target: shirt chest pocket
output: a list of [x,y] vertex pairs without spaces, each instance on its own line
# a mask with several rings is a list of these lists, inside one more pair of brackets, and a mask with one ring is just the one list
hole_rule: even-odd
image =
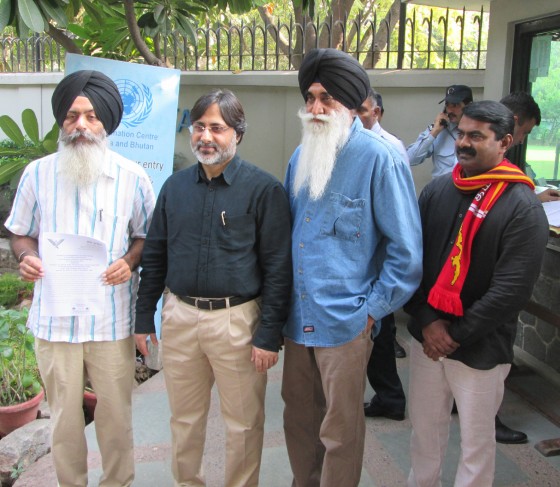
[[232,216],[224,215],[219,222],[219,227],[217,234],[217,242],[219,247],[226,250],[238,251],[244,249],[253,248],[256,238],[256,226],[254,214],[244,214],[246,215]]
[[351,199],[339,193],[331,193],[328,200],[328,204],[321,228],[321,234],[344,240],[355,242],[360,236],[362,220],[364,215],[366,199]]

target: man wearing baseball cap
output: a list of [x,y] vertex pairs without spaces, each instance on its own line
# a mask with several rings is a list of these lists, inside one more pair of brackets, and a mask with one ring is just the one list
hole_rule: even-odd
[[446,90],[445,97],[439,103],[445,102],[445,110],[438,114],[432,124],[420,134],[416,141],[407,148],[409,159],[411,166],[419,165],[428,157],[432,157],[434,165],[432,172],[432,178],[451,172],[457,161],[455,150],[455,141],[457,137],[457,127],[462,116],[464,107],[473,101],[472,89],[465,85],[451,85]]

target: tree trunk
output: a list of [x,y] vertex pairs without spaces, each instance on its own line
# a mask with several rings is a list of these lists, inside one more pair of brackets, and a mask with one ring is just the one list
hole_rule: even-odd
[[72,39],[61,30],[57,28],[50,24],[48,24],[48,28],[47,33],[60,45],[69,53],[78,54],[83,54],[82,50],[79,47]]
[[132,40],[142,56],[149,65],[161,66],[165,66],[164,62],[151,52],[143,38],[134,13],[134,0],[124,0],[123,3],[125,12],[125,16]]

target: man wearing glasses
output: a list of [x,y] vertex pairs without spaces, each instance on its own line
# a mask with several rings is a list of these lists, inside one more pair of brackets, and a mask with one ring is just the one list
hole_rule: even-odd
[[280,181],[235,155],[246,129],[245,115],[239,100],[229,90],[215,90],[197,100],[191,112],[191,147],[199,163],[174,174],[166,181],[159,195],[151,228],[147,237],[142,260],[141,284],[138,295],[135,333],[138,350],[147,355],[146,338],[157,343],[154,325],[156,305],[164,289],[168,288],[162,314],[162,347],[163,367],[171,412],[172,449],[172,472],[176,485],[205,486],[202,464],[211,388],[216,381],[226,430],[226,449],[225,486],[258,486],[263,437],[264,401],[268,369],[277,363],[282,329],[286,319],[292,280],[290,238],[290,211],[286,193]]

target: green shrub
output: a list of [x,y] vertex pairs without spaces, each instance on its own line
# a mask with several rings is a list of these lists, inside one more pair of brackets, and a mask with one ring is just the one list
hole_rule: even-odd
[[0,276],[0,306],[7,308],[9,308],[21,302],[22,300],[31,298],[33,291],[33,283],[23,281],[18,275],[11,273],[5,273]]
[[0,309],[0,406],[8,406],[22,403],[37,395],[41,390],[40,378],[34,351],[34,338],[31,332],[26,326],[28,310],[24,308],[20,310]]

